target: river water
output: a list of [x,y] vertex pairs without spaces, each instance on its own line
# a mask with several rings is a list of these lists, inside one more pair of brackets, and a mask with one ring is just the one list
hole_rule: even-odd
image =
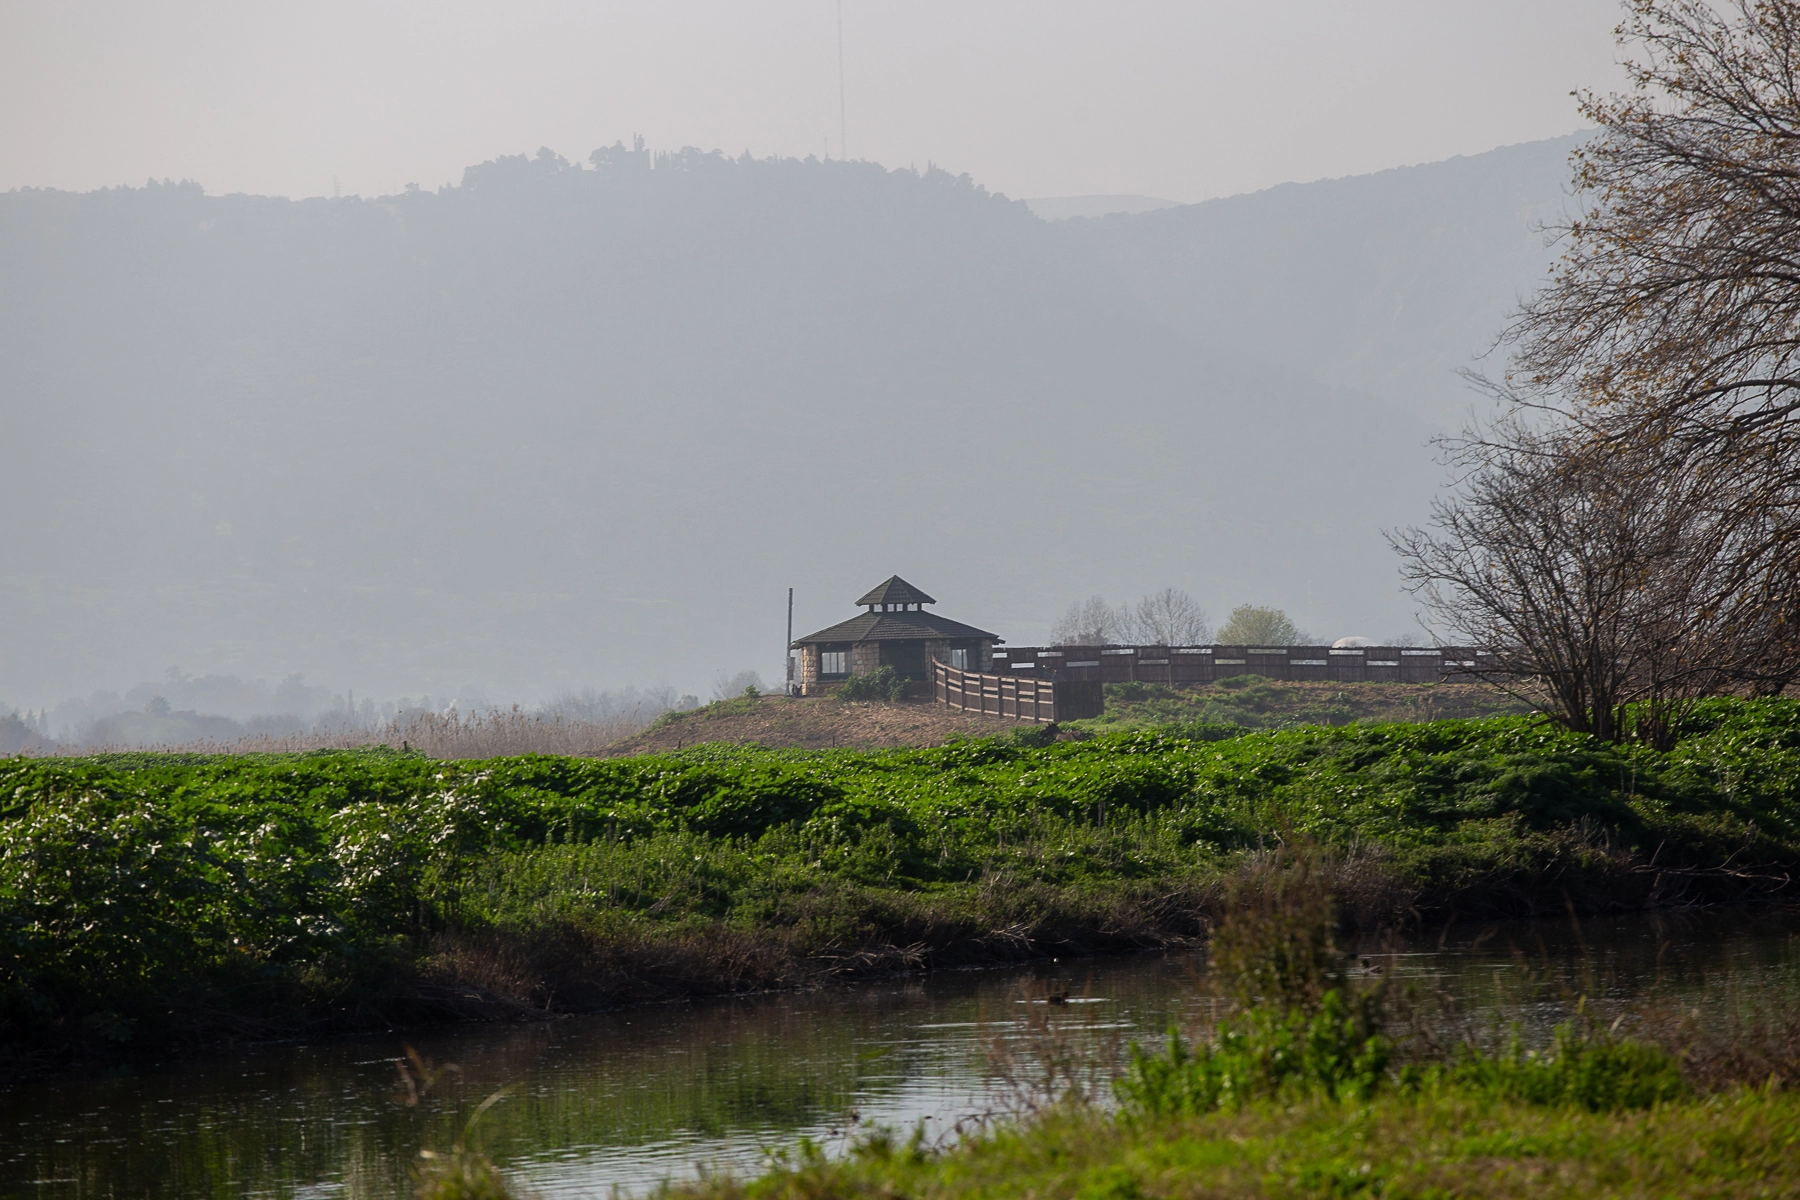
[[[697,1169],[749,1171],[806,1137],[832,1151],[873,1123],[946,1141],[971,1122],[1027,1100],[1041,1059],[1091,1060],[1203,1015],[1209,1003],[1201,954],[1062,961],[1013,970],[961,971],[839,989],[627,1011],[527,1025],[467,1027],[200,1054],[0,1086],[0,1197],[405,1197],[420,1148],[448,1149],[463,1131],[529,1192],[548,1198],[642,1193],[662,1179],[691,1177]],[[1368,965],[1461,997],[1464,1018],[1492,1027],[1508,1022],[1540,1037],[1584,994],[1603,1004],[1647,1000],[1712,1010],[1800,999],[1800,911],[1785,910],[1645,916],[1587,923],[1541,922],[1461,927],[1398,948],[1368,949]],[[497,1091],[501,1095],[471,1127],[470,1114]]]

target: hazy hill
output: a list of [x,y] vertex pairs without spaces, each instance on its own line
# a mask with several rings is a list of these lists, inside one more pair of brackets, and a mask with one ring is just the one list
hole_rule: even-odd
[[1048,221],[1054,221],[1083,217],[1100,217],[1116,213],[1127,215],[1177,206],[1180,202],[1133,194],[1101,194],[1093,195],[1027,198],[1025,202],[1034,214]]
[[1569,156],[1583,134],[1369,175],[1276,187],[1265,191],[1136,215],[1069,221],[1063,226],[1119,269],[1140,298],[1177,328],[1193,336],[1301,369],[1317,380],[1357,387],[1398,403],[1434,425],[1457,424],[1473,396],[1456,373],[1488,351],[1511,310],[1540,282],[1553,257],[1541,227],[1562,217],[1568,204]]
[[[1362,339],[1377,327],[1411,378],[1444,350],[1440,314],[1357,324],[1358,273],[1329,266],[1334,239],[1384,227],[1383,201],[1363,197],[1355,220],[1299,202],[1308,189],[1056,226],[962,178],[851,164],[646,155],[613,147],[582,168],[543,153],[472,167],[459,187],[368,201],[209,196],[190,185],[0,195],[1,607],[31,637],[0,641],[0,697],[28,705],[162,675],[169,665],[383,691],[538,696],[587,683],[703,681],[723,666],[779,670],[786,586],[794,585],[800,633],[849,615],[852,597],[896,570],[940,597],[944,613],[1029,641],[1075,596],[1183,585],[1218,611],[1247,599],[1282,605],[1322,633],[1397,631],[1408,614],[1378,530],[1421,515],[1436,483],[1424,422],[1379,393],[1383,377]],[[1484,216],[1445,211],[1427,260],[1465,284],[1472,265],[1510,298],[1530,277],[1511,207]],[[1415,170],[1389,200],[1413,215],[1463,203],[1469,189],[1433,183],[1489,157]],[[1342,286],[1281,307],[1282,289],[1323,272]],[[1362,281],[1375,307],[1393,288],[1378,272]]]

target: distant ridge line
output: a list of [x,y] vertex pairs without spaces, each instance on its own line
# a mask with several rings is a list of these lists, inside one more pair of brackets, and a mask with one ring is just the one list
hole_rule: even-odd
[[1046,221],[1055,221],[1081,217],[1098,217],[1117,213],[1133,215],[1139,213],[1180,206],[1185,202],[1135,194],[1098,194],[1094,195],[1028,198],[1024,201],[1035,215]]

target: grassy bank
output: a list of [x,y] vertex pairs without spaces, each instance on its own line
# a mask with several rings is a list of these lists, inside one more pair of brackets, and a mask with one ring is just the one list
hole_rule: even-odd
[[529,1013],[806,982],[827,975],[1171,944],[1203,936],[1228,887],[1267,847],[1298,835],[1330,848],[1346,921],[1374,925],[1411,913],[1493,915],[1755,898],[1783,891],[1800,856],[1800,709],[1792,701],[1710,703],[1671,753],[1603,745],[1523,717],[1253,733],[1201,726],[1045,744],[1028,735],[916,750],[801,752],[712,747],[627,759],[520,758],[449,763],[386,750],[252,756],[125,756],[0,761],[0,1042],[16,1055],[169,1040]]
[[1153,683],[1133,682],[1105,685],[1105,711],[1100,717],[1074,723],[1076,727],[1093,732],[1203,724],[1220,724],[1259,730],[1284,729],[1307,725],[1344,725],[1353,722],[1416,722],[1526,714],[1530,707],[1486,684],[1347,683],[1315,681],[1282,681],[1247,674],[1209,684],[1176,688]]
[[[886,1129],[867,1134],[844,1156],[831,1158],[806,1144],[751,1180],[715,1175],[665,1189],[665,1200],[814,1200],[826,1197],[1067,1197],[1071,1200],[1142,1200],[1147,1197],[1276,1196],[1493,1197],[1506,1196],[1778,1196],[1800,1190],[1800,1022],[1790,1004],[1755,1020],[1701,1028],[1649,1009],[1606,1017],[1582,1005],[1546,1046],[1454,1034],[1418,992],[1360,970],[1338,941],[1330,873],[1313,850],[1264,859],[1253,879],[1237,880],[1215,934],[1209,986],[1226,1016],[1153,1047],[1138,1047],[1111,1073],[1065,1068],[1040,1077],[1037,1105],[947,1147],[927,1147],[923,1127],[905,1142]],[[479,1151],[467,1150],[422,1169],[418,1194],[427,1200],[506,1194],[501,1174]],[[1053,1063],[1059,1035],[1048,1021],[1037,1035],[1048,1053],[1024,1057]]]
[[[750,1181],[724,1180],[674,1193],[681,1196],[774,1198],[879,1197],[957,1198],[1022,1197],[1091,1200],[1241,1196],[1372,1196],[1445,1200],[1454,1197],[1778,1197],[1800,1192],[1800,1098],[1790,1092],[1770,1094],[1749,1090],[1643,1110],[1595,1113],[1575,1106],[1542,1106],[1495,1100],[1447,1089],[1350,1105],[1319,1099],[1150,1123],[1116,1123],[1091,1110],[1072,1111],[984,1136],[947,1155],[926,1154],[878,1141],[844,1161],[809,1160]],[[423,1195],[451,1197],[475,1193],[435,1182]]]

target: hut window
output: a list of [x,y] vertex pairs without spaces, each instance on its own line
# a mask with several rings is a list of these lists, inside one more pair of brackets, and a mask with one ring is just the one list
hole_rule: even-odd
[[848,671],[848,652],[840,651],[826,651],[821,653],[821,674],[826,676],[837,675],[846,675]]
[[966,670],[969,666],[969,651],[965,648],[957,648],[950,651],[951,664],[953,668]]

